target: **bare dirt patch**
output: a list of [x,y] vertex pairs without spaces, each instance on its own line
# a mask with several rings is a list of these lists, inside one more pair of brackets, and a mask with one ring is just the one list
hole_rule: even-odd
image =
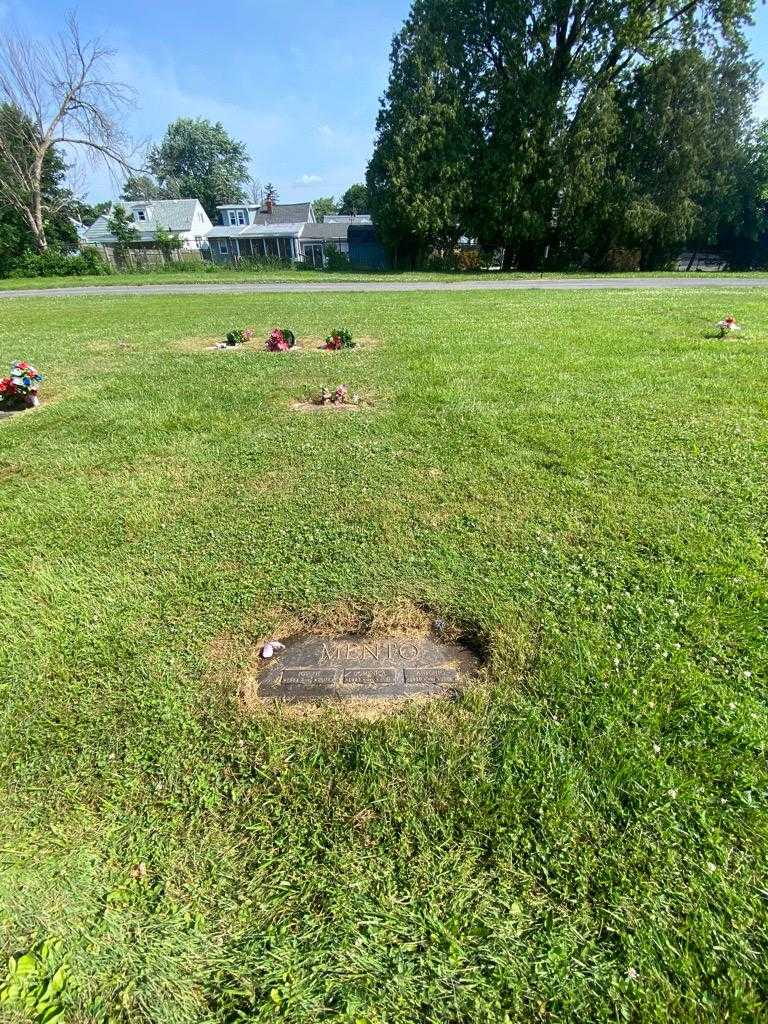
[[295,411],[315,413],[334,412],[359,412],[362,408],[369,407],[371,403],[361,402],[356,404],[350,403],[331,403],[323,404],[319,402],[307,401],[296,401],[291,404],[290,408]]

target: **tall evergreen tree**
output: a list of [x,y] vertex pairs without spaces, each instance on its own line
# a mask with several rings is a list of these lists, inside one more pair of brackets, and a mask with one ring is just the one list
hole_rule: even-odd
[[410,15],[393,43],[391,76],[377,126],[377,143],[368,174],[372,202],[386,238],[418,247],[455,232],[457,219],[484,242],[505,245],[523,267],[535,263],[554,229],[567,173],[582,157],[586,125],[596,116],[607,117],[605,99],[628,72],[681,48],[709,50],[717,38],[742,51],[742,29],[752,10],[752,0],[689,0],[680,4],[642,0],[608,0],[596,6],[591,0],[414,0]]
[[610,98],[611,117],[598,124],[591,118],[592,137],[582,150],[601,166],[600,180],[584,182],[584,167],[575,162],[565,180],[561,227],[566,243],[590,252],[594,265],[604,265],[611,249],[637,249],[644,267],[662,266],[689,244],[699,248],[715,244],[721,227],[739,220],[739,169],[749,151],[751,132],[751,107],[757,87],[757,65],[732,48],[706,55],[700,49],[688,48],[666,54],[628,74],[615,87]]
[[462,56],[459,40],[443,27],[443,0],[431,4],[418,0],[407,22],[393,42],[389,86],[378,117],[376,146],[366,174],[370,210],[383,239],[393,251],[397,262],[412,266],[422,258],[429,247],[457,239],[461,232],[461,221],[468,208],[471,156],[480,125],[467,99],[460,70]]

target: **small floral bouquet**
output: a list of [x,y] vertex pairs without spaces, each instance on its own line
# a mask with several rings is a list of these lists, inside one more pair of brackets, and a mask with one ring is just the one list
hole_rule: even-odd
[[266,342],[266,350],[272,352],[284,352],[294,347],[295,343],[295,336],[293,332],[288,329],[282,329],[274,328],[270,334]]
[[229,332],[226,337],[226,342],[227,346],[234,346],[246,343],[253,338],[254,332],[252,328],[246,328]]
[[38,389],[37,385],[43,381],[43,375],[32,365],[23,361],[17,361],[12,364],[9,376],[0,380],[0,408],[21,409],[39,406]]
[[346,348],[354,348],[356,343],[353,340],[350,332],[342,327],[338,329],[334,329],[326,339],[324,348],[328,350],[340,350]]
[[317,404],[324,405],[358,405],[360,401],[359,396],[355,394],[350,395],[347,385],[340,385],[333,392],[323,387]]
[[730,333],[741,331],[741,326],[737,323],[732,315],[729,315],[720,321],[716,325],[719,330],[719,337],[722,338],[726,337]]

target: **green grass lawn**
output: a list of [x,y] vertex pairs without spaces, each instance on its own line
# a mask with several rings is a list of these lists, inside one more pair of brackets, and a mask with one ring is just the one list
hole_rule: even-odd
[[[231,1024],[268,1021],[373,1024],[765,1020],[768,989],[766,690],[768,675],[768,421],[767,303],[753,290],[658,292],[106,297],[4,302],[0,359],[32,359],[47,376],[42,409],[0,423],[0,615],[5,629],[0,668],[0,944],[5,955],[33,952],[5,977],[7,1020],[47,1020],[45,1006],[61,1007],[68,1023]],[[407,601],[451,618],[480,636],[489,653],[489,681],[454,703],[420,706],[372,723],[332,713],[316,721],[243,713],[237,691],[257,643],[285,615],[389,610]],[[381,343],[343,354],[204,351],[206,340],[249,323],[262,335],[276,323],[315,337],[340,323]],[[376,403],[354,415],[301,414],[289,405],[315,388],[344,382]],[[736,341],[708,339],[710,325],[730,311],[748,328]]]
[[459,281],[491,279],[529,279],[575,277],[686,277],[721,278],[726,280],[730,277],[765,277],[768,271],[746,272],[712,272],[692,273],[662,271],[600,274],[590,271],[572,273],[554,272],[541,273],[507,272],[452,273],[421,271],[416,272],[390,271],[385,272],[345,271],[332,272],[289,268],[284,269],[240,270],[220,267],[204,270],[201,265],[200,270],[177,271],[169,270],[142,272],[116,273],[105,276],[10,278],[0,278],[0,290],[32,289],[69,287],[165,284],[234,283],[326,283],[442,281]]

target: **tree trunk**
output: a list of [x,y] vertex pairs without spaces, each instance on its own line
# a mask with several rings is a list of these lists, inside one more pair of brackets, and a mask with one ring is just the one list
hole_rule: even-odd
[[533,271],[539,269],[541,258],[541,249],[539,243],[532,239],[523,239],[519,248],[517,269],[521,271]]
[[44,161],[47,150],[43,145],[36,153],[36,158],[33,165],[34,187],[32,194],[32,207],[29,218],[37,247],[40,252],[45,252],[48,246],[43,219],[43,207],[42,184]]

